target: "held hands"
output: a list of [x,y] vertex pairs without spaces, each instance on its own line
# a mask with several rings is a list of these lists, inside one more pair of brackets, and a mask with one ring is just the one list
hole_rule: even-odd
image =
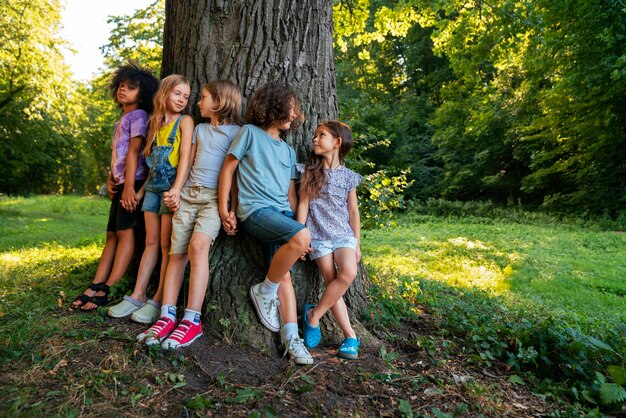
[[309,245],[308,247],[300,257],[301,260],[306,260],[306,256],[311,253],[313,252],[313,248]]
[[176,212],[180,207],[180,191],[175,189],[170,189],[170,192],[164,192],[164,202],[165,204],[171,212]]
[[222,216],[220,215],[222,222],[222,224],[223,228],[228,235],[235,235],[237,232],[237,219],[234,211],[230,211],[227,216]]
[[136,192],[135,192],[133,187],[125,187],[123,191],[122,196],[120,200],[122,207],[129,212],[132,212],[136,210],[140,199]]

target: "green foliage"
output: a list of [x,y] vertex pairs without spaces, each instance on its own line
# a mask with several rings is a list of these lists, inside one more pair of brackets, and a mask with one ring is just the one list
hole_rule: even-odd
[[334,7],[335,37],[335,54],[337,62],[337,85],[340,107],[340,117],[350,125],[360,138],[355,147],[360,156],[372,165],[362,173],[367,174],[379,170],[394,174],[406,169],[408,186],[404,194],[410,198],[426,198],[438,192],[438,184],[441,172],[431,140],[432,130],[428,122],[434,110],[440,84],[449,77],[446,61],[432,55],[431,30],[425,30],[414,24],[418,14],[407,3],[385,2],[371,2],[367,0],[360,0],[352,3],[349,9],[342,2]]
[[415,182],[406,190],[406,198],[423,200],[440,197],[463,200],[486,199],[501,203],[513,201],[563,212],[605,214],[614,220],[624,217],[626,164],[616,151],[626,146],[626,83],[626,30],[625,9],[620,2],[607,3],[593,0],[523,2],[503,0],[488,3],[456,1],[400,2],[359,0],[335,5],[335,47],[340,114],[362,133],[387,139],[391,145],[388,150],[368,152],[365,156],[379,168],[395,172],[402,168],[411,168],[409,179]]
[[362,193],[360,198],[361,218],[362,228],[369,229],[390,226],[394,224],[393,220],[397,211],[405,207],[403,192],[410,184],[407,180],[407,172],[403,171],[397,176],[390,177],[383,171],[378,171],[365,177],[361,186]]
[[83,167],[80,160],[80,145],[74,138],[77,121],[81,116],[76,89],[71,81],[68,67],[64,64],[61,49],[67,46],[59,35],[61,18],[59,1],[43,1],[5,0],[0,18],[0,42],[3,46],[0,52],[0,153],[4,158],[4,162],[0,167],[0,175],[3,179],[0,192],[15,194],[62,192],[70,192],[82,189]]
[[109,16],[107,23],[115,25],[109,36],[108,44],[101,48],[104,54],[107,67],[112,69],[130,60],[147,66],[152,69],[158,74],[161,64],[163,37],[163,30],[165,22],[165,0],[156,0],[143,9],[137,9],[132,15],[114,16]]

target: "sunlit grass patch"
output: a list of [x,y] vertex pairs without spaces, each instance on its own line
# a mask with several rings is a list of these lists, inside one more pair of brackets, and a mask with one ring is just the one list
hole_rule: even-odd
[[365,263],[373,273],[373,282],[383,285],[393,285],[400,280],[433,280],[458,288],[483,290],[494,296],[502,296],[514,305],[540,304],[552,312],[563,314],[571,311],[576,317],[592,322],[622,322],[626,320],[626,304],[623,297],[626,292],[626,266],[619,254],[626,253],[626,235],[555,225],[543,226],[492,222],[487,224],[478,220],[473,224],[468,218],[462,223],[451,220],[426,216],[417,219],[413,216],[410,222],[406,222],[400,227],[388,230],[364,231],[362,242]]
[[62,196],[39,196],[30,198],[0,198],[0,251],[6,251],[21,248],[35,247],[54,242],[64,245],[86,244],[96,239],[103,239],[106,226],[106,218],[110,202],[104,199],[95,197]]
[[31,248],[5,252],[0,255],[0,297],[4,298],[10,294],[29,289],[33,286],[61,286],[65,284],[60,280],[67,277],[68,268],[75,268],[90,262],[97,261],[102,251],[99,245],[95,243],[82,247],[68,247],[52,243],[45,245],[41,248]]

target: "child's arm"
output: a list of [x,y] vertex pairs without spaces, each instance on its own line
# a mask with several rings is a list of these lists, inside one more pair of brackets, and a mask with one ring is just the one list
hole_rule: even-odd
[[228,154],[225,159],[220,175],[218,193],[219,214],[224,228],[227,233],[236,230],[236,220],[233,226],[228,207],[228,199],[233,187],[233,177],[239,164],[239,160],[231,154]]
[[237,231],[236,227],[237,227],[236,209],[238,204],[238,185],[236,177],[236,173],[234,173],[232,179],[232,183],[230,195],[229,220],[231,230],[226,233],[229,235],[235,235]]
[[308,216],[309,208],[309,197],[301,188],[300,192],[296,219],[300,224],[305,224]]
[[359,262],[361,258],[360,235],[360,216],[358,206],[358,200],[356,190],[356,188],[349,192],[348,197],[348,204],[349,222],[352,229],[357,240],[357,244],[356,251],[357,262]]
[[191,142],[194,126],[193,119],[189,116],[184,116],[180,123],[181,137],[181,141],[179,149],[179,160],[176,178],[168,193],[163,195],[169,198],[172,206],[177,209],[180,203],[180,192],[186,181],[189,171],[191,156],[191,150],[192,146]]
[[296,213],[298,208],[298,196],[297,189],[295,184],[295,180],[292,179],[290,182],[290,186],[288,192],[288,198],[290,205],[292,213]]
[[135,179],[141,147],[143,140],[143,136],[137,136],[130,139],[129,147],[126,159],[125,175],[124,188],[121,199],[121,202],[123,206],[127,211],[132,212],[136,209],[139,202],[139,199],[134,189]]
[[117,192],[117,191],[112,172],[110,172],[108,177],[107,180],[107,191],[109,198],[110,199],[114,198],[113,197]]

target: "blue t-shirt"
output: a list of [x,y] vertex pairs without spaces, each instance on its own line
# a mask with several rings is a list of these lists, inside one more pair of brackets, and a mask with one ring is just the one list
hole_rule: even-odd
[[228,152],[239,160],[237,174],[239,203],[237,209],[237,216],[243,222],[252,212],[265,207],[273,207],[280,211],[291,210],[288,198],[288,193],[291,179],[297,179],[297,173],[295,169],[296,157],[294,149],[284,141],[275,139],[260,128],[254,125],[244,125],[235,138]]
[[200,186],[214,189],[218,189],[219,178],[223,163],[228,152],[230,146],[235,136],[240,129],[239,125],[224,125],[214,126],[207,123],[203,123],[196,126],[193,133],[192,143],[197,144],[196,151],[185,187],[194,186]]

